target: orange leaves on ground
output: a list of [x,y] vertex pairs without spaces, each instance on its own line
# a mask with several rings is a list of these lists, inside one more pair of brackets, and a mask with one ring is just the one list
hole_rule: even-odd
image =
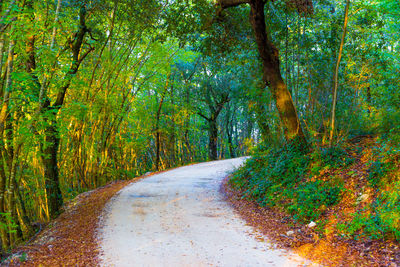
[[96,232],[99,222],[99,218],[105,205],[112,196],[131,181],[118,181],[97,189],[80,195],[68,204],[64,213],[60,215],[57,219],[47,226],[45,230],[38,236],[32,244],[23,246],[17,249],[16,253],[20,254],[24,253],[28,256],[25,261],[21,262],[18,257],[12,259],[9,265],[12,266],[97,266],[99,249],[96,237]]

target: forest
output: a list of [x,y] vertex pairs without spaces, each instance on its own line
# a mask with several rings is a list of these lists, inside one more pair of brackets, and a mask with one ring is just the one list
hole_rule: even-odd
[[215,0],[146,0],[0,0],[0,221],[1,255],[30,239],[46,224],[60,215],[66,203],[80,194],[118,180],[129,180],[148,172],[165,170],[191,163],[248,156],[252,156],[232,177],[229,184],[245,198],[263,207],[273,207],[292,216],[297,223],[318,222],[320,236],[332,234],[348,240],[373,240],[397,244],[400,239],[400,26],[400,6],[397,0],[320,0]]

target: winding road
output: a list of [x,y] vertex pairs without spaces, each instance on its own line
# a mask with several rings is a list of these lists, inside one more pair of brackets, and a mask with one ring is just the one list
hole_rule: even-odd
[[274,249],[272,244],[254,238],[258,234],[242,220],[224,200],[219,191],[221,181],[231,172],[243,163],[244,158],[228,160],[209,162],[179,168],[151,176],[130,185],[125,188],[108,203],[102,219],[102,227],[99,232],[99,237],[102,251],[101,260],[102,266],[169,266],[173,267],[188,266],[303,266],[305,261],[298,256],[286,251]]

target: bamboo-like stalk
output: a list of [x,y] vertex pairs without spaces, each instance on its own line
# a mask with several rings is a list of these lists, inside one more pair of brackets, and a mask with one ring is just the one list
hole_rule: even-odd
[[343,31],[340,46],[337,60],[336,65],[334,79],[334,83],[333,98],[331,116],[330,125],[329,146],[332,147],[335,128],[336,110],[337,97],[338,85],[338,81],[339,69],[342,56],[343,48],[345,40],[346,32],[347,32],[348,16],[349,10],[350,0],[346,0],[345,14],[344,17]]

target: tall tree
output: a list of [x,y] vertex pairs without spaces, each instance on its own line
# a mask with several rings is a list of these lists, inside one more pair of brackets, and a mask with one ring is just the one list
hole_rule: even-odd
[[64,104],[66,93],[71,84],[73,78],[77,73],[82,62],[93,49],[93,47],[88,48],[86,51],[82,51],[85,40],[85,36],[89,31],[86,22],[87,11],[86,10],[86,4],[84,4],[80,7],[79,16],[79,29],[69,41],[68,44],[72,54],[72,59],[70,66],[63,79],[61,84],[57,89],[56,98],[53,104],[45,95],[43,107],[41,113],[45,123],[45,134],[44,139],[40,146],[44,170],[44,174],[46,185],[46,192],[49,218],[53,218],[57,216],[63,203],[63,199],[60,187],[59,179],[58,154],[60,139],[58,127],[57,114]]
[[208,128],[208,136],[209,140],[208,145],[208,156],[209,160],[216,160],[218,157],[217,149],[218,149],[217,143],[218,139],[218,127],[217,120],[221,112],[225,105],[225,104],[229,102],[229,92],[221,92],[223,93],[218,92],[213,88],[211,84],[206,83],[203,98],[206,104],[208,111],[206,115],[203,111],[199,111],[197,114],[206,120],[208,125],[207,130]]
[[[264,8],[267,1],[261,0],[218,0],[219,7],[223,9],[240,5],[241,4],[249,4],[251,9],[250,16],[251,23],[253,28],[258,49],[259,55],[263,65],[263,80],[265,84],[270,90],[275,101],[284,130],[285,136],[289,143],[293,141],[303,144],[306,144],[306,140],[300,123],[299,118],[290,93],[281,75],[279,52],[272,42],[265,20]],[[308,10],[312,10],[312,3],[306,0]],[[305,3],[299,3],[298,6],[301,6]]]
[[329,146],[332,146],[335,128],[336,108],[337,97],[338,87],[338,83],[339,69],[343,51],[343,46],[344,46],[347,29],[350,0],[346,0],[346,4],[344,17],[343,30],[337,60],[335,69],[334,80],[333,98],[332,105],[331,116],[330,125]]

